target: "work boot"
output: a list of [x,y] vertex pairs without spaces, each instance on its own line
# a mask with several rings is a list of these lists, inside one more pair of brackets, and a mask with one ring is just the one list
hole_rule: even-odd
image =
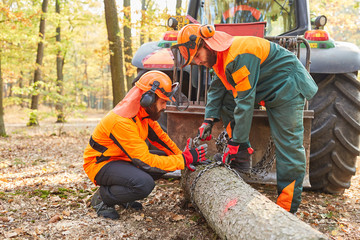
[[135,202],[121,203],[121,205],[126,209],[127,209],[131,208],[138,211],[143,209],[143,207],[141,203],[134,201]]
[[107,206],[102,200],[100,194],[100,190],[98,189],[93,196],[91,200],[91,204],[92,206],[95,210],[98,216],[101,216],[105,218],[116,219],[117,219],[120,217],[114,206]]
[[233,161],[231,161],[230,166],[231,167],[240,173],[244,173],[249,174],[251,171],[251,156],[254,150],[251,148],[250,148],[243,150],[239,150],[235,157]]

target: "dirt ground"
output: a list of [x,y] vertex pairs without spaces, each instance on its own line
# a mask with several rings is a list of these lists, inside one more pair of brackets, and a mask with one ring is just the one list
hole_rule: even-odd
[[[171,240],[192,239],[218,239],[217,235],[207,224],[204,218],[185,202],[178,180],[170,179],[159,179],[154,190],[146,199],[141,201],[145,208],[140,211],[118,207],[120,220],[110,220],[99,218],[89,204],[92,195],[97,188],[91,182],[84,173],[82,167],[82,157],[83,151],[96,124],[105,113],[101,112],[86,113],[87,118],[80,119],[70,118],[66,124],[53,124],[54,119],[50,118],[41,121],[40,127],[32,128],[25,127],[27,119],[16,109],[6,111],[5,121],[8,137],[0,138],[0,239],[167,239]],[[333,195],[309,191],[303,192],[303,199],[297,217],[323,233],[331,239],[360,239],[360,161],[357,162],[357,174],[352,178],[351,188],[346,190],[343,195]],[[276,186],[255,184],[252,186],[275,202],[276,198]]]

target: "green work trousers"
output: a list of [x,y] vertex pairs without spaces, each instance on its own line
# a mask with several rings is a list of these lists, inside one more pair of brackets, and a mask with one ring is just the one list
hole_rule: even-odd
[[[277,186],[278,193],[279,195],[277,203],[279,205],[285,209],[293,213],[297,211],[301,201],[302,186],[306,168],[306,159],[305,150],[303,146],[303,136],[304,132],[303,121],[303,111],[305,102],[305,98],[300,94],[299,94],[291,100],[277,106],[266,109],[268,117],[272,138],[275,144],[276,148],[275,152],[276,156]],[[233,114],[231,113],[235,106],[235,103],[222,107],[221,112],[221,117],[225,128],[233,119]],[[245,124],[252,124],[251,123],[243,123]]]

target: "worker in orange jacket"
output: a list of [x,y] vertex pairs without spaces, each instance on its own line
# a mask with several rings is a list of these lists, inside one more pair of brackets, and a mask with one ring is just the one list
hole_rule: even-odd
[[[136,209],[142,209],[142,204],[135,201],[148,197],[155,185],[154,181],[167,172],[188,168],[193,170],[193,166],[205,160],[205,156],[207,152],[207,145],[204,144],[196,148],[191,148],[191,139],[188,140],[185,150],[182,152],[162,129],[156,120],[165,109],[168,101],[175,102],[174,94],[178,88],[165,73],[158,71],[149,71],[142,75],[122,101],[102,119],[95,129],[84,152],[84,170],[93,183],[100,186],[92,198],[91,204],[97,212],[98,216],[114,219],[120,218],[114,206],[119,205]],[[147,140],[161,151],[161,154],[150,151],[145,140]]]
[[250,36],[232,36],[224,32],[216,31],[212,25],[189,24],[180,30],[177,39],[178,45],[172,46],[177,62],[183,67],[191,63],[212,68],[215,74],[207,93],[207,102],[204,121],[199,130],[200,139],[209,140],[213,124],[221,119],[230,138],[222,158],[222,162],[230,162],[230,166],[240,172],[250,173],[251,167],[251,157],[254,151],[251,147],[249,140],[250,129],[255,105],[264,102],[268,117],[272,138],[275,144],[278,194],[277,204],[290,212],[295,213],[299,207],[306,166],[305,150],[303,146],[303,111],[306,99],[311,99],[316,93],[318,88],[315,82],[294,54],[277,44],[262,38]]

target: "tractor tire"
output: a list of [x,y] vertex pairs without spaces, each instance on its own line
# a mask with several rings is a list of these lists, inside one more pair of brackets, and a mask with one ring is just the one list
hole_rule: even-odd
[[360,153],[359,146],[360,122],[360,83],[357,79],[355,73],[346,73],[344,74],[314,74],[312,75],[319,88],[318,92],[309,103],[309,109],[314,110],[314,118],[312,124],[311,136],[310,165],[309,174],[311,186],[311,190],[321,191],[333,194],[341,194],[351,186],[351,178],[356,172],[356,160]]

